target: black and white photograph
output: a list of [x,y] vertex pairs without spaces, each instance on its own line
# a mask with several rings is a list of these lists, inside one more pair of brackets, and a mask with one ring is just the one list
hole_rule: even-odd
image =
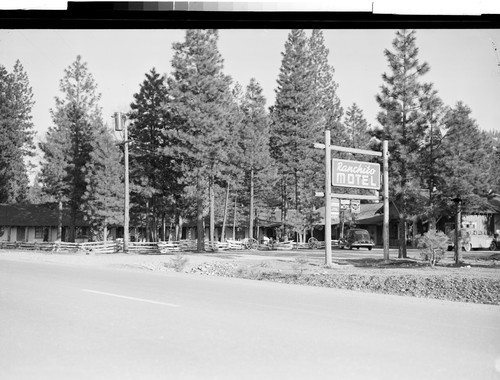
[[409,9],[392,2],[171,2],[56,2],[0,2],[0,380],[167,379],[184,380],[287,379],[500,379],[500,7],[489,1],[473,4],[426,2]]

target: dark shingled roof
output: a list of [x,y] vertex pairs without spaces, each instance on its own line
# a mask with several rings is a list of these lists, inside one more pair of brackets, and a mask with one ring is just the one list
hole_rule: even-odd
[[[58,226],[58,208],[56,203],[48,203],[46,204],[0,204],[0,226]],[[63,226],[70,226],[69,210],[63,210]],[[76,221],[76,226],[89,226],[80,215]]]

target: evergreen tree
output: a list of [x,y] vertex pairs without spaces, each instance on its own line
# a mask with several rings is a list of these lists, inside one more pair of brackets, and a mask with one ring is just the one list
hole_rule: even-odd
[[322,136],[325,129],[329,129],[333,138],[337,145],[342,145],[347,139],[345,128],[340,122],[343,115],[343,111],[340,100],[337,95],[338,84],[334,80],[334,67],[329,64],[328,58],[330,51],[326,48],[322,30],[314,29],[309,40],[309,46],[313,79],[314,100],[315,109],[312,115],[315,119],[314,124],[315,126],[314,133]]
[[420,121],[422,133],[422,139],[420,143],[420,148],[416,153],[416,157],[413,161],[415,176],[420,179],[420,188],[424,189],[428,192],[421,206],[423,217],[429,220],[429,230],[435,229],[437,217],[443,213],[443,205],[446,205],[447,201],[442,192],[442,185],[447,176],[445,169],[442,165],[437,164],[445,155],[442,145],[444,133],[444,121],[445,109],[444,104],[431,84],[424,84],[421,100],[421,106],[422,116]]
[[91,235],[99,240],[107,240],[107,227],[110,225],[123,225],[124,219],[124,185],[123,180],[124,168],[121,161],[122,155],[111,132],[105,127],[103,127],[94,134],[95,138],[92,142],[92,150],[90,154],[90,159],[86,163],[84,167],[86,185],[84,193],[82,197],[82,210],[86,219],[90,222],[92,229]]
[[153,67],[142,84],[139,93],[134,94],[134,101],[131,105],[129,135],[132,145],[130,151],[130,168],[133,185],[130,189],[136,189],[132,193],[133,210],[145,215],[148,240],[157,241],[158,237],[159,221],[165,222],[167,211],[171,215],[173,199],[180,190],[176,185],[179,174],[175,164],[175,159],[169,152],[169,146],[171,142],[166,131],[170,127],[168,110],[167,106],[168,94],[164,76],[160,76]]
[[500,163],[500,131],[497,131],[488,133],[488,135],[493,146],[491,154],[492,156],[492,164],[490,172],[490,177],[491,181],[490,185],[491,189],[490,188],[491,192],[500,194],[500,177],[499,173]]
[[420,64],[418,58],[418,50],[416,43],[415,31],[400,30],[396,32],[396,37],[393,41],[394,52],[387,49],[384,52],[392,72],[381,75],[384,82],[376,99],[382,110],[376,118],[382,126],[383,130],[373,130],[374,134],[381,140],[385,139],[389,140],[389,150],[391,159],[389,167],[391,197],[395,200],[400,214],[399,257],[406,257],[406,250],[407,222],[412,215],[411,205],[415,204],[415,191],[418,187],[419,181],[415,182],[412,170],[416,154],[419,149],[423,133],[420,122],[422,114],[420,108],[423,86],[419,81],[420,77],[429,71],[429,67],[427,63]]
[[368,131],[369,125],[364,117],[363,112],[355,102],[347,109],[344,124],[348,138],[348,146],[355,148],[364,149],[368,148],[370,137]]
[[46,194],[44,194],[42,186],[40,177],[40,173],[36,173],[33,183],[29,188],[28,192],[27,201],[30,204],[39,204],[51,202],[49,197],[48,199]]
[[50,127],[47,133],[46,141],[39,144],[45,158],[42,164],[42,179],[45,191],[50,194],[55,195],[59,203],[65,201],[69,204],[70,214],[70,226],[68,240],[73,242],[75,238],[75,225],[77,214],[80,210],[87,184],[84,167],[91,159],[91,154],[94,148],[93,142],[97,132],[101,130],[103,124],[101,114],[101,110],[98,105],[100,94],[96,94],[97,86],[92,76],[88,71],[86,63],[78,55],[76,60],[65,71],[65,75],[60,82],[60,89],[64,96],[62,98],[56,97],[56,107],[50,111],[54,125]]
[[27,199],[28,193],[27,157],[33,155],[33,129],[31,109],[34,104],[32,90],[27,76],[20,61],[16,61],[13,72],[9,73],[4,67],[0,65],[0,203],[7,203],[22,202]]
[[210,224],[210,240],[214,239],[213,232],[215,187],[215,182],[220,173],[220,164],[228,160],[224,157],[226,139],[228,135],[229,126],[228,117],[234,107],[230,90],[231,78],[223,73],[223,60],[217,48],[218,34],[217,30],[186,30],[185,41],[173,44],[174,56],[172,61],[173,75],[168,80],[171,98],[169,105],[172,118],[172,123],[175,133],[170,134],[170,138],[175,138],[175,144],[170,153],[182,157],[185,184],[194,184],[196,188],[197,210],[197,250],[202,251],[204,240],[203,211],[206,188],[209,192]]
[[[275,104],[271,109],[271,132],[270,142],[271,154],[277,163],[280,179],[278,192],[281,197],[282,222],[287,222],[288,209],[297,209],[306,221],[310,219],[318,200],[314,198],[314,192],[323,186],[316,173],[324,169],[321,157],[313,147],[314,142],[323,141],[324,131],[328,127],[337,142],[344,140],[345,136],[340,121],[342,110],[336,93],[337,85],[333,80],[334,69],[328,62],[329,51],[325,47],[322,31],[313,30],[311,38],[308,38],[303,30],[292,30],[286,40],[278,81]],[[298,218],[293,219],[295,225]]]
[[[348,139],[345,128],[341,121],[344,112],[337,94],[338,85],[334,79],[334,67],[329,62],[330,51],[326,47],[322,30],[314,29],[309,40],[310,53],[312,65],[311,69],[313,74],[314,108],[312,112],[312,123],[315,127],[310,130],[312,142],[323,142],[325,129],[330,130],[332,140],[331,144],[346,146]],[[309,143],[304,156],[305,168],[303,178],[304,182],[300,205],[298,211],[302,218],[299,228],[303,231],[310,229],[319,222],[320,218],[317,208],[323,205],[323,200],[314,196],[317,189],[324,189],[324,182],[323,177],[316,174],[320,171],[325,173],[324,156]],[[332,151],[333,156],[340,154]]]
[[297,207],[299,200],[299,178],[304,175],[301,171],[306,158],[305,150],[316,137],[311,128],[316,126],[311,123],[315,100],[314,95],[314,74],[312,70],[307,36],[303,30],[296,29],[291,31],[285,44],[285,50],[282,54],[283,58],[277,83],[275,104],[271,109],[270,149],[272,158],[276,161],[280,178],[278,193],[281,199],[280,206],[282,214],[281,218],[283,223],[287,223],[287,215],[288,209]]
[[475,120],[471,118],[471,109],[462,102],[458,102],[454,108],[448,110],[444,119],[446,134],[443,141],[443,155],[438,162],[442,165],[447,175],[443,179],[443,195],[448,200],[449,210],[452,214],[454,206],[449,200],[456,197],[461,197],[464,211],[471,213],[481,210],[487,205],[486,199],[492,180],[498,177],[498,171],[491,178],[493,143],[487,136],[485,132],[480,131]]
[[238,137],[238,143],[242,154],[238,156],[239,166],[244,170],[248,193],[249,205],[249,227],[250,237],[253,237],[255,209],[255,194],[256,186],[259,182],[259,174],[270,166],[271,162],[269,151],[269,119],[265,109],[265,105],[266,101],[262,93],[262,88],[253,77],[246,89],[246,91],[242,106],[243,119],[241,120]]

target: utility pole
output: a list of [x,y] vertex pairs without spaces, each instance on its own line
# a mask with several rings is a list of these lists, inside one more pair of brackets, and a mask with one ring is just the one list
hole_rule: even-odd
[[325,266],[332,266],[331,234],[331,168],[331,151],[330,147],[331,141],[331,133],[329,129],[325,129],[325,165],[326,169],[325,178],[325,242]]
[[461,250],[462,250],[460,238],[461,236],[461,205],[462,201],[459,196],[453,199],[456,206],[455,228],[454,245],[454,255],[455,265],[459,265],[461,261]]
[[384,139],[383,144],[383,197],[384,203],[383,226],[383,238],[384,260],[385,262],[389,262],[389,186],[388,157],[389,156],[388,149],[388,141]]
[[123,249],[124,253],[128,253],[129,239],[129,170],[128,137],[128,133],[126,121],[126,116],[120,112],[114,113],[115,129],[117,131],[124,130],[124,139],[123,143],[124,147],[124,228]]

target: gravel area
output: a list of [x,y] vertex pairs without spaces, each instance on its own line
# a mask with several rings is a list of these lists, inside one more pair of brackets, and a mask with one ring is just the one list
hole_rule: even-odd
[[438,267],[431,268],[418,259],[412,258],[405,260],[391,259],[390,263],[384,263],[378,256],[368,255],[355,257],[339,253],[339,257],[334,257],[332,266],[325,268],[323,253],[310,251],[270,252],[253,252],[249,254],[225,252],[219,253],[155,255],[103,254],[87,255],[80,253],[55,253],[32,251],[0,250],[0,260],[9,260],[54,263],[66,265],[79,265],[127,270],[178,272],[194,275],[208,275],[272,281],[290,284],[308,285],[405,296],[421,297],[464,302],[500,305],[500,256],[490,254],[465,257],[465,262],[459,267],[452,265],[452,260],[443,260]]

